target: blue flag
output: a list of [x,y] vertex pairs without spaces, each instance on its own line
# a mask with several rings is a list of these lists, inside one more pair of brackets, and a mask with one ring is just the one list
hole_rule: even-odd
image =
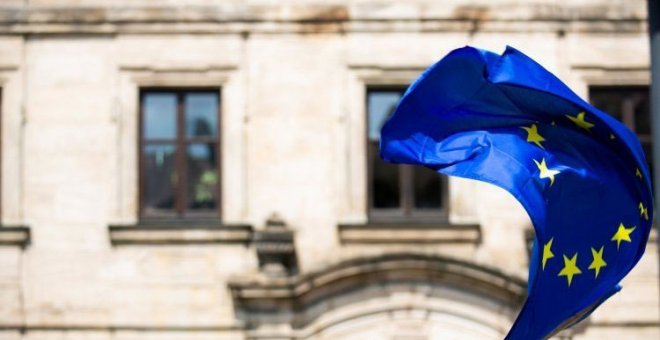
[[619,289],[619,283],[639,260],[645,249],[653,219],[653,204],[650,175],[641,146],[635,135],[615,119],[581,99],[556,77],[524,54],[510,47],[501,55],[469,47],[455,50],[424,72],[407,90],[394,113],[382,128],[380,150],[382,158],[390,162],[422,165],[444,174],[474,179],[494,184],[508,191],[522,204],[532,221],[536,236],[529,272],[528,297],[507,338],[512,339],[539,339],[547,337],[581,320]]

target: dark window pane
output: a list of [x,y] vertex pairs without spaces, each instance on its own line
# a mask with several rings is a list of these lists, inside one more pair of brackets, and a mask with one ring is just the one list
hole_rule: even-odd
[[638,93],[633,110],[634,110],[635,122],[635,132],[639,134],[651,134],[650,109],[650,102],[649,93]]
[[400,190],[399,175],[400,167],[386,162],[381,159],[378,153],[378,143],[374,142],[369,142],[372,170],[372,188],[373,192],[372,199],[372,204],[374,208],[396,208],[400,206]]
[[212,210],[216,208],[218,199],[218,185],[219,181],[218,174],[215,144],[190,144],[187,149],[187,174],[188,180],[187,207],[193,210]]
[[[631,128],[637,135],[645,152],[649,167],[652,171],[653,166],[651,148],[652,148],[649,88],[646,86],[595,86],[590,88],[590,97],[594,105],[611,114],[622,121]],[[613,108],[620,112],[620,114],[614,114]]]
[[609,86],[598,86],[590,88],[590,100],[593,105],[613,116],[638,133],[650,133],[650,109],[648,87],[642,86],[631,86],[627,87]]
[[215,93],[208,92],[210,93],[195,93],[187,94],[185,100],[186,124],[186,137],[199,137],[203,136],[212,137],[216,136],[217,131],[218,109],[218,95]]
[[609,114],[621,121],[623,120],[622,114],[623,98],[620,92],[609,90],[611,89],[592,88],[590,92],[590,101],[592,105]]
[[652,175],[653,173],[653,164],[652,160],[653,154],[652,155],[653,149],[652,142],[643,142],[641,143],[649,168],[651,172]]
[[442,187],[441,175],[427,168],[419,166],[414,166],[414,192],[415,208],[440,208],[442,204]]
[[378,141],[380,137],[380,131],[387,119],[395,109],[402,95],[402,91],[373,91],[368,93],[368,111],[369,141]]
[[143,178],[144,182],[144,207],[146,212],[157,210],[174,210],[174,192],[176,184],[175,165],[175,145],[166,145],[146,145],[143,152],[144,172]]
[[144,95],[143,104],[143,110],[144,114],[143,123],[143,131],[145,139],[172,139],[176,138],[176,123],[177,99],[175,94],[171,93],[148,93]]

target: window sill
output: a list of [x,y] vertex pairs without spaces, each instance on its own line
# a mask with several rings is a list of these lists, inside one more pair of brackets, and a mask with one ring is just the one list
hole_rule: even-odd
[[481,240],[481,229],[479,224],[453,224],[446,222],[431,223],[427,222],[422,223],[408,222],[380,223],[369,222],[365,224],[340,224],[338,227],[340,242],[343,244],[427,244],[450,243],[465,243],[478,244]]
[[110,241],[113,246],[138,245],[180,245],[203,244],[242,244],[246,245],[250,243],[252,239],[253,230],[251,225],[235,224],[231,225],[218,222],[211,222],[205,223],[186,221],[175,221],[153,222],[151,221],[147,223],[139,223],[135,225],[113,225],[109,226]]
[[25,226],[0,226],[0,246],[17,246],[21,248],[25,248],[29,245],[31,240],[31,236],[29,227]]

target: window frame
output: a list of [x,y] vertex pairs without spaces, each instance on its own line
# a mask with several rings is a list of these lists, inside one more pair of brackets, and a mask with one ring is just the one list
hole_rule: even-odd
[[[175,221],[179,220],[198,221],[220,221],[222,217],[222,116],[222,88],[217,86],[145,86],[139,88],[138,103],[138,154],[138,215],[140,221]],[[177,172],[177,184],[174,194],[174,208],[172,212],[146,213],[144,200],[145,196],[146,171],[144,149],[146,145],[163,142],[172,143],[176,146],[175,161],[175,168]],[[202,143],[213,144],[216,150],[217,184],[216,195],[217,199],[215,209],[211,211],[192,212],[186,207],[187,189],[189,184],[187,178],[186,152],[180,150],[187,150],[187,144]],[[153,140],[147,143],[144,134],[144,103],[145,95],[154,93],[173,93],[176,97],[176,137],[172,139]],[[185,128],[185,103],[185,95],[192,93],[209,93],[214,92],[218,97],[216,138],[202,137],[187,138]],[[184,181],[178,181],[181,177]]]
[[440,177],[440,194],[441,206],[436,208],[426,209],[415,208],[414,169],[415,165],[399,164],[398,178],[399,182],[399,207],[395,208],[377,208],[373,206],[374,189],[373,180],[374,165],[372,161],[374,155],[370,147],[369,132],[370,128],[369,121],[369,101],[371,93],[386,91],[393,91],[400,92],[402,96],[409,85],[399,85],[389,84],[387,85],[366,85],[365,89],[364,112],[365,112],[364,119],[365,124],[364,137],[364,145],[367,165],[366,198],[367,217],[370,222],[385,223],[423,223],[448,221],[449,201],[448,176],[439,173],[435,173]]

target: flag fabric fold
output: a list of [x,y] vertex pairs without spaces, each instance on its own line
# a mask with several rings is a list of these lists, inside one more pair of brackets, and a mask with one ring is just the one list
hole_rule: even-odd
[[[556,77],[526,55],[510,47],[501,55],[468,46],[453,51],[428,69],[408,88],[394,113],[382,128],[380,149],[382,158],[390,162],[422,165],[444,174],[474,179],[497,185],[512,194],[526,210],[535,229],[536,237],[530,268],[528,298],[508,335],[509,339],[542,339],[579,321],[619,289],[618,284],[639,260],[645,249],[653,219],[653,205],[650,174],[640,143],[632,132],[612,117],[583,101]],[[507,235],[513,239],[521,235]]]

